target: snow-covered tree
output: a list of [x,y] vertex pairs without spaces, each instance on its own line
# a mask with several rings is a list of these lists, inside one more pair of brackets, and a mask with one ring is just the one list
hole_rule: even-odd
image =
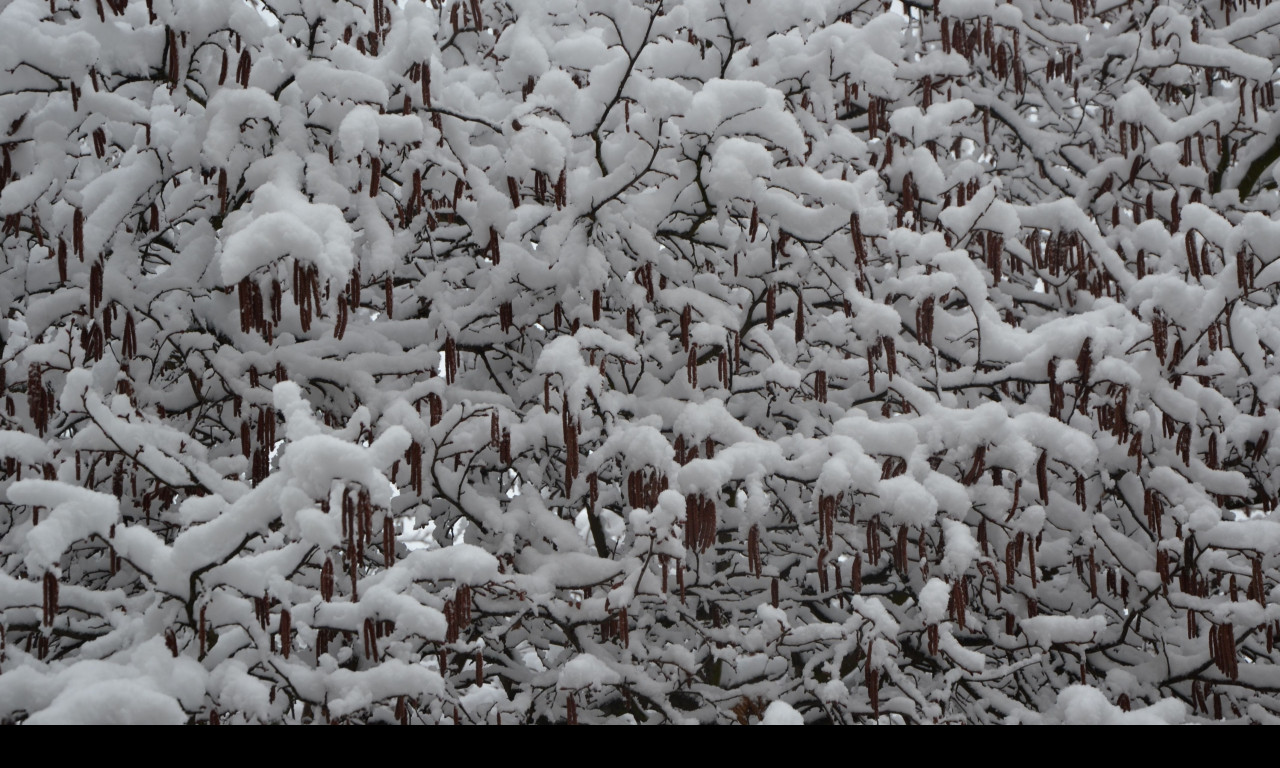
[[0,0],[0,390],[0,717],[11,721],[334,722],[990,722],[1274,720],[1280,715],[1280,593],[1279,448],[1280,236],[1274,72],[1280,57],[1280,5],[1239,0],[941,0],[931,3],[860,0],[351,0]]

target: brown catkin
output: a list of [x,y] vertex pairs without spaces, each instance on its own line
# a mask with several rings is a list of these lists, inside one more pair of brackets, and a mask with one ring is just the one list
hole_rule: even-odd
[[279,634],[283,657],[287,660],[289,658],[291,649],[291,612],[287,609],[282,609],[279,622]]
[[804,339],[804,332],[805,328],[804,321],[804,304],[802,295],[797,290],[797,301],[796,310],[794,339],[797,344],[801,343]]

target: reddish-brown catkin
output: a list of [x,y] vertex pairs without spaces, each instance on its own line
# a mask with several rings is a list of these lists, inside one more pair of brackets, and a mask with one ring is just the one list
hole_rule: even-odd
[[51,572],[46,572],[43,578],[43,591],[44,595],[43,606],[43,626],[52,626],[59,609],[59,583],[56,576]]
[[326,602],[331,602],[334,596],[335,580],[334,566],[333,562],[330,558],[326,557],[321,569],[321,580],[320,584],[322,600]]
[[388,516],[383,519],[383,539],[382,544],[384,556],[384,563],[387,568],[394,566],[396,561],[396,547],[395,524],[394,518]]
[[287,609],[282,609],[279,622],[279,634],[283,657],[287,660],[289,658],[291,650],[291,612]]

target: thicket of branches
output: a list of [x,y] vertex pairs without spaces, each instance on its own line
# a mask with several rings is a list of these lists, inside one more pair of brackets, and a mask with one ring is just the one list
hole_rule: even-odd
[[1273,74],[1280,51],[1280,6],[1243,0],[942,0],[896,6],[862,0],[468,0],[464,2],[112,0],[0,0],[0,390],[0,716],[12,721],[337,722],[756,722],[778,701],[812,722],[1022,722],[1219,719],[1273,722],[1280,707],[1277,486],[1280,231],[1273,164],[1280,155]]

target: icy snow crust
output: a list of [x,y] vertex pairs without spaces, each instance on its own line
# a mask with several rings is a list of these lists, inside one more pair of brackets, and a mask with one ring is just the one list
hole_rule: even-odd
[[0,1],[0,307],[0,462],[0,720],[34,723],[343,722],[769,723],[852,722],[1160,723],[1276,720],[1280,521],[1276,517],[1280,247],[1272,86],[1280,11],[1239,3],[945,1],[900,12],[834,0],[597,0],[79,3]]

